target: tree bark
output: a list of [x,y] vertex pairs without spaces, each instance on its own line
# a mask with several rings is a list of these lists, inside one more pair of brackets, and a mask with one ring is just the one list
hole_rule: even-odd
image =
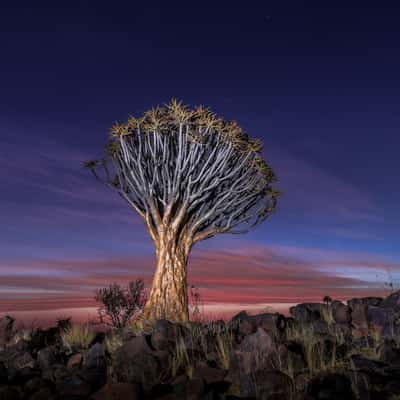
[[156,269],[148,299],[144,308],[143,316],[145,320],[152,321],[159,319],[166,319],[175,322],[186,322],[189,320],[187,286],[187,264],[189,252],[191,246],[186,243],[181,243],[177,244],[178,240],[175,234],[170,232],[165,232],[160,236],[156,245]]

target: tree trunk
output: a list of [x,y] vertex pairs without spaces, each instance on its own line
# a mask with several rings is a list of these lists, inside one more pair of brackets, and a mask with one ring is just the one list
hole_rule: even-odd
[[166,319],[175,322],[186,322],[189,320],[186,269],[190,246],[178,245],[175,235],[169,232],[165,232],[160,238],[156,247],[156,256],[157,260],[156,269],[152,284],[151,290],[145,306],[143,315],[146,320],[153,321],[157,319]]

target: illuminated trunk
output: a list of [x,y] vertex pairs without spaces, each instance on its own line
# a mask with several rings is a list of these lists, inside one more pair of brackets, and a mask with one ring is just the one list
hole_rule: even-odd
[[157,260],[156,269],[148,299],[145,306],[143,315],[145,319],[152,321],[159,319],[167,319],[174,322],[184,322],[189,321],[187,287],[187,262],[190,249],[191,246],[177,244],[177,240],[175,235],[171,233],[165,232],[160,238],[156,247],[156,256]]

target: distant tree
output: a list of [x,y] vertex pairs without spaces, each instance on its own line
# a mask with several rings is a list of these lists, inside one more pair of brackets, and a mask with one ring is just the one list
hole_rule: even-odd
[[96,290],[95,300],[102,304],[98,309],[98,313],[100,322],[118,329],[124,328],[131,320],[142,312],[146,300],[146,296],[144,290],[144,283],[142,279],[138,279],[135,281],[131,281],[124,289],[121,285],[114,283],[106,287]]
[[267,219],[275,209],[279,193],[272,184],[276,181],[275,174],[262,158],[262,144],[259,140],[251,139],[235,121],[226,121],[202,106],[190,110],[175,99],[164,107],[152,109],[139,118],[130,117],[126,123],[114,125],[111,130],[111,137],[107,144],[106,158],[84,162],[85,166],[91,170],[96,178],[114,190],[142,217],[155,247],[157,264],[149,297],[144,310],[144,317],[149,320],[164,318],[174,321],[188,321],[187,266],[189,254],[194,244],[220,233],[243,233]]

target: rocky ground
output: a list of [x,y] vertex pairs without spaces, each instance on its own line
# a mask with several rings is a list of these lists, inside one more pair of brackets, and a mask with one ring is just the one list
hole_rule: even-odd
[[228,322],[217,321],[204,324],[192,322],[183,326],[161,319],[151,326],[137,322],[121,331],[92,332],[87,328],[60,324],[47,330],[15,331],[12,318],[4,317],[0,320],[0,400],[59,400],[151,399],[170,400],[174,399],[207,400],[217,399],[314,400],[354,399],[371,400],[400,400],[400,290],[385,298],[369,297],[349,300],[347,305],[338,301],[327,303],[304,303],[291,308],[289,318],[277,313],[267,313],[251,316],[242,311]]

